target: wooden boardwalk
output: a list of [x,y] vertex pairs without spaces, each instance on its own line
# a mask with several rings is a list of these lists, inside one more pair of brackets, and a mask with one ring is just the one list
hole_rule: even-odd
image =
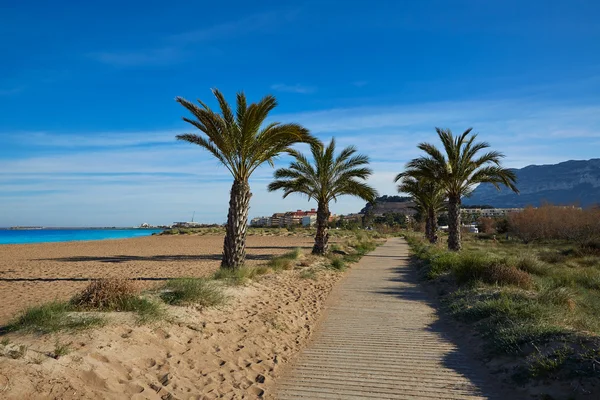
[[493,398],[481,379],[479,364],[473,362],[460,352],[455,344],[446,338],[434,310],[428,303],[428,297],[420,288],[408,263],[408,247],[404,239],[394,238],[360,260],[332,293],[326,313],[311,342],[294,365],[289,367],[280,380],[275,392],[275,398],[284,400],[301,399],[475,399]]

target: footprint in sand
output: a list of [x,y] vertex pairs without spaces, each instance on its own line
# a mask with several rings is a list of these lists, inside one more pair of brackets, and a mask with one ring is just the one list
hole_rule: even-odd
[[124,393],[128,395],[133,395],[141,393],[144,391],[144,387],[133,383],[130,383],[126,385],[124,389]]
[[150,359],[145,360],[144,363],[146,368],[153,368],[157,363],[155,359],[150,358]]

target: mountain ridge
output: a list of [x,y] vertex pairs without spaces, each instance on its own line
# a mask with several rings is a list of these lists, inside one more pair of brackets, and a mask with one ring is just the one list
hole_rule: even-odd
[[600,203],[600,157],[588,160],[569,160],[555,164],[531,165],[518,169],[511,169],[517,176],[517,187],[520,192],[519,196],[503,186],[499,191],[491,184],[482,184],[477,187],[470,196],[463,199],[464,205],[475,204],[490,204],[498,208],[511,207],[539,206],[544,203],[549,203],[559,205],[578,205],[582,207],[588,207]]

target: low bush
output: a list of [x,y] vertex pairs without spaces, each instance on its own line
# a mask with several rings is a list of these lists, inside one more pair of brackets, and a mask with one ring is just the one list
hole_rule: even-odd
[[135,312],[138,316],[138,322],[143,323],[149,322],[158,319],[162,316],[162,309],[159,304],[147,298],[141,297],[139,288],[132,280],[117,278],[109,278],[105,279],[99,279],[92,282],[80,293],[74,296],[71,300],[71,305],[78,310],[108,311],[127,312]]
[[548,267],[536,257],[532,255],[525,255],[518,258],[515,263],[515,267],[520,270],[528,273],[543,276],[549,273]]
[[225,302],[226,297],[222,289],[213,282],[203,278],[177,278],[168,280],[162,288],[163,291],[160,296],[162,300],[171,305],[178,305],[195,304],[208,307],[219,305]]
[[82,292],[75,296],[71,301],[73,305],[81,309],[97,310],[114,309],[119,309],[123,302],[129,299],[130,297],[139,295],[140,291],[136,284],[132,281],[128,279],[116,278],[107,278],[92,281]]
[[481,281],[489,284],[508,285],[514,285],[523,288],[530,288],[532,284],[531,276],[527,272],[520,270],[513,266],[508,264],[507,259],[497,259],[481,253],[474,253],[467,252],[459,254],[453,271],[458,283],[463,284]]

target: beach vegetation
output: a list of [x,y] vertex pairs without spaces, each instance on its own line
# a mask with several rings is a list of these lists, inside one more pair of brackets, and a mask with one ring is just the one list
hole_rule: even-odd
[[56,359],[69,354],[72,350],[71,347],[72,343],[63,343],[61,342],[57,339],[55,343],[54,349],[52,353],[52,357]]
[[15,318],[6,328],[7,331],[23,331],[33,333],[50,333],[62,330],[76,330],[102,326],[105,322],[104,318],[97,316],[75,313],[74,307],[67,302],[61,302],[55,301],[52,302],[28,308]]
[[306,128],[294,123],[283,124],[276,122],[264,124],[269,114],[278,104],[274,96],[267,95],[257,103],[248,104],[244,92],[237,93],[236,113],[234,113],[221,92],[214,88],[213,93],[219,104],[220,112],[215,112],[206,104],[199,100],[199,106],[180,97],[175,99],[192,114],[193,118],[182,118],[203,134],[190,133],[178,135],[177,139],[198,145],[208,151],[227,168],[232,175],[233,181],[230,193],[230,198],[221,266],[227,269],[239,269],[243,267],[246,255],[245,249],[248,215],[251,195],[249,178],[256,169],[265,163],[272,165],[275,157],[284,152],[291,150],[290,146],[301,142],[309,143],[315,140]]
[[[444,309],[453,317],[471,326],[484,339],[484,348],[489,357],[516,357],[515,379],[524,380],[550,377],[557,379],[596,374],[592,354],[600,354],[600,318],[600,263],[600,255],[593,256],[572,252],[578,244],[561,240],[541,240],[537,243],[517,241],[510,239],[496,241],[493,245],[482,235],[466,234],[462,252],[454,252],[426,242],[416,234],[407,233],[406,237],[412,249],[414,264],[422,278],[438,286]],[[564,254],[563,258],[557,260],[548,258],[549,253]]]
[[124,278],[103,278],[91,282],[84,290],[73,297],[70,302],[71,306],[80,311],[102,311],[133,312],[137,314],[138,322],[145,323],[158,319],[163,315],[163,310],[158,302],[142,296],[139,287],[131,280]]
[[302,279],[306,279],[315,280],[317,279],[317,275],[315,270],[313,269],[303,269],[299,276]]
[[284,190],[283,198],[293,193],[301,194],[317,202],[317,214],[315,240],[312,253],[318,255],[325,255],[328,251],[330,210],[329,203],[345,195],[358,197],[368,202],[373,202],[377,196],[377,191],[366,183],[367,178],[372,174],[372,170],[368,168],[369,158],[364,155],[356,154],[357,149],[353,146],[346,147],[336,157],[335,152],[335,139],[332,138],[331,142],[326,146],[320,142],[311,143],[312,162],[303,154],[295,150],[289,152],[295,158],[288,168],[281,168],[275,171],[275,180],[268,185],[268,191]]
[[165,303],[173,305],[197,305],[205,307],[217,306],[222,304],[226,301],[226,297],[222,289],[213,281],[203,278],[178,278],[168,280],[161,289],[160,297]]
[[480,153],[491,146],[486,142],[475,142],[477,135],[471,134],[472,128],[468,129],[460,135],[456,136],[448,129],[435,128],[443,147],[442,151],[430,143],[420,143],[417,147],[426,154],[408,162],[405,171],[401,176],[409,176],[425,182],[433,182],[439,184],[448,200],[447,206],[449,219],[448,228],[448,250],[458,251],[462,248],[461,235],[461,198],[470,193],[476,185],[483,183],[490,183],[498,189],[502,185],[517,193],[516,177],[513,171],[502,167],[501,162],[504,155],[496,150]]
[[234,286],[244,285],[249,281],[263,274],[267,273],[269,269],[266,267],[253,267],[244,266],[237,268],[233,269],[229,268],[221,268],[213,274],[212,279],[220,281],[227,285]]
[[268,267],[274,271],[288,270],[293,269],[295,265],[297,260],[302,256],[302,249],[297,248],[292,251],[282,255],[271,258],[267,264]]

